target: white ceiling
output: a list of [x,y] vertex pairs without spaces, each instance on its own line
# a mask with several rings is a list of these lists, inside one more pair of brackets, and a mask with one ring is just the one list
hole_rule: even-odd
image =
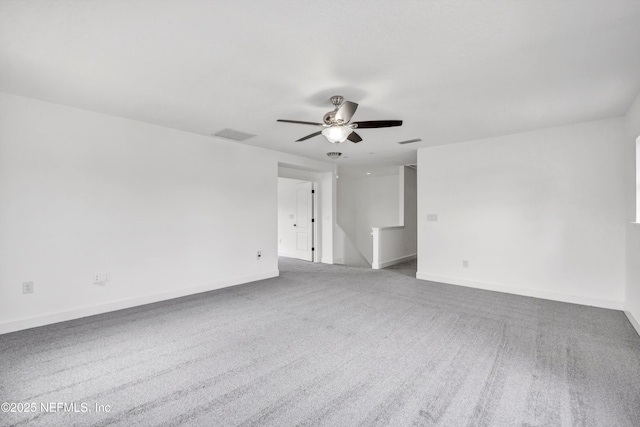
[[[336,1],[156,0],[0,1],[0,91],[26,96],[206,135],[228,128],[258,135],[244,143],[326,161],[326,152],[340,150],[348,158],[342,164],[372,167],[414,162],[417,148],[623,115],[640,90],[640,0],[584,0],[426,1],[348,0]],[[353,120],[404,119],[403,127],[359,130],[364,141],[358,144],[346,142],[336,147],[321,136],[297,144],[294,140],[318,130],[311,126],[277,123],[276,118],[319,122],[332,107],[328,98],[336,93],[360,105]],[[420,137],[423,142],[402,146],[396,142]]]

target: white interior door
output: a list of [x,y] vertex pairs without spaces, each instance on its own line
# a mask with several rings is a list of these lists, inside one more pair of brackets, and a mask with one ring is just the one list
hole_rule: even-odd
[[292,224],[295,229],[295,257],[301,259],[309,261],[313,261],[313,203],[312,182],[302,182],[297,185],[296,192],[296,203],[295,222]]

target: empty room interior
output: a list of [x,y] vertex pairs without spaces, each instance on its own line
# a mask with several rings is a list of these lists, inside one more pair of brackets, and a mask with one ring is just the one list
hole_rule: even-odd
[[640,0],[405,1],[165,0],[152,1],[0,0],[0,426],[134,425],[275,426],[639,426],[640,405]]

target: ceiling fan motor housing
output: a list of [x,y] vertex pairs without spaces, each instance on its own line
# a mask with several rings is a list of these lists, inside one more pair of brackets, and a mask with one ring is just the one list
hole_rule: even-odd
[[323,119],[325,124],[330,125],[334,124],[335,122],[335,116],[336,112],[335,110],[325,114]]

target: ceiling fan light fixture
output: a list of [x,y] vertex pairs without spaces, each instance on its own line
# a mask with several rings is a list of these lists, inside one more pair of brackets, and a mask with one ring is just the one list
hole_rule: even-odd
[[345,141],[351,133],[352,129],[348,127],[339,125],[341,126],[331,126],[324,129],[322,133],[330,142],[335,143],[341,143]]

